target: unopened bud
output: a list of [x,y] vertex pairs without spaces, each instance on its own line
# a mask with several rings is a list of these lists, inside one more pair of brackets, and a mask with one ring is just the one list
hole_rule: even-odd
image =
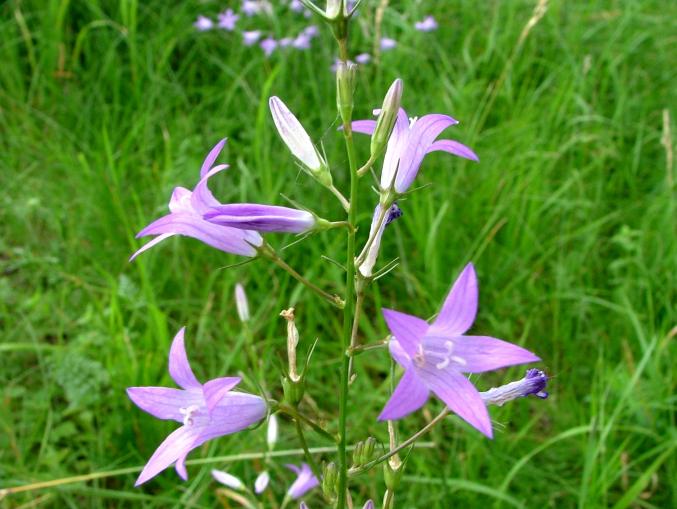
[[365,464],[372,460],[375,450],[376,443],[376,439],[370,436],[364,441],[363,456],[363,464]]
[[324,494],[329,500],[333,500],[336,498],[337,492],[338,470],[335,463],[331,462],[324,466],[324,469],[322,479],[322,489]]
[[325,16],[329,19],[335,19],[339,17],[344,17],[348,16],[347,0],[327,0],[327,6],[325,12]]
[[243,323],[247,322],[250,318],[248,302],[244,288],[242,284],[237,283],[235,287],[235,299],[237,311],[239,318]]
[[388,490],[392,491],[396,491],[399,486],[404,469],[404,465],[399,459],[396,454],[384,463],[384,481]]
[[254,484],[254,490],[257,495],[262,493],[266,489],[268,485],[270,480],[270,474],[266,471],[262,471],[257,477]]
[[349,123],[351,118],[354,105],[353,100],[355,85],[355,78],[357,65],[351,62],[347,62],[339,61],[336,74],[337,82],[337,107],[342,119],[345,124]]
[[268,422],[267,435],[267,442],[269,449],[273,449],[277,441],[278,437],[278,423],[276,415],[272,414],[269,418]]
[[396,79],[390,87],[384,99],[371,140],[371,157],[375,159],[382,153],[386,146],[397,119],[398,114],[400,107],[403,90],[403,83],[401,79]]
[[220,483],[235,490],[239,490],[243,489],[244,485],[240,479],[226,472],[214,469],[211,472],[214,479]]
[[363,464],[362,460],[363,454],[364,442],[358,442],[355,446],[353,450],[353,464],[355,467],[359,467]]

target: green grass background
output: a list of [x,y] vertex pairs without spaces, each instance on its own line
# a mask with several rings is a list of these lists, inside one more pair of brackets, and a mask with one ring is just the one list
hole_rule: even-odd
[[[474,261],[481,283],[480,312],[473,330],[517,342],[538,353],[552,378],[550,400],[525,399],[491,411],[497,437],[490,442],[452,417],[428,437],[437,447],[412,454],[398,496],[398,507],[677,508],[675,302],[677,263],[675,197],[668,154],[675,137],[664,134],[664,109],[675,132],[677,3],[662,1],[551,1],[540,21],[530,27],[536,1],[394,1],[383,22],[384,34],[398,39],[399,47],[360,72],[355,117],[366,118],[395,76],[405,79],[404,104],[411,116],[443,111],[462,121],[448,135],[474,147],[482,161],[478,165],[440,153],[427,157],[416,184],[426,186],[401,203],[405,215],[386,232],[382,261],[399,256],[401,265],[370,292],[360,338],[373,342],[387,333],[378,309],[383,305],[423,316],[432,316],[463,264]],[[0,10],[0,488],[142,465],[174,424],[157,421],[130,404],[124,392],[129,385],[171,385],[166,369],[167,346],[180,326],[188,325],[187,346],[195,371],[203,379],[235,373],[246,365],[232,291],[236,281],[244,282],[255,318],[253,328],[268,387],[278,388],[285,338],[279,310],[295,304],[304,353],[315,337],[320,338],[308,386],[308,407],[330,420],[335,412],[339,362],[340,315],[263,261],[224,270],[240,260],[184,238],[166,241],[131,264],[126,259],[140,244],[132,236],[164,211],[173,186],[193,187],[203,156],[220,137],[230,138],[222,159],[232,167],[213,181],[221,200],[284,203],[281,192],[334,220],[342,217],[334,199],[299,172],[273,128],[267,108],[268,95],[280,95],[328,151],[337,185],[346,190],[346,159],[334,109],[333,43],[326,29],[309,52],[290,51],[265,60],[258,49],[243,48],[237,35],[196,32],[191,25],[198,13],[217,14],[229,1],[8,0]],[[224,468],[252,482],[261,462],[189,466],[190,480],[182,484],[171,469],[140,489],[133,488],[134,473],[6,496],[3,507],[217,507],[210,467]],[[386,441],[386,427],[374,421],[389,393],[388,356],[382,351],[359,357],[349,419],[351,441],[371,435]],[[342,272],[320,256],[343,257],[344,235],[330,231],[285,250],[286,260],[328,290],[342,291]],[[191,459],[262,450],[264,429],[217,440],[192,453]],[[249,19],[240,26],[262,27],[278,36],[298,32],[308,21],[279,7],[276,19]],[[371,50],[375,1],[367,0],[353,30],[352,54]],[[354,484],[356,501],[384,495],[379,469]],[[441,405],[435,401],[400,424],[402,435],[417,430]],[[522,367],[474,378],[481,390],[523,375]],[[363,182],[359,239],[363,241],[376,198]],[[414,32],[412,23],[434,13],[442,27],[432,35]],[[279,463],[273,473],[273,489],[282,493],[291,478]],[[285,424],[278,449],[297,448],[292,426]],[[360,158],[368,155],[368,138],[359,138]],[[270,242],[281,247],[293,239],[269,235]],[[314,445],[327,445],[320,437],[309,435]]]

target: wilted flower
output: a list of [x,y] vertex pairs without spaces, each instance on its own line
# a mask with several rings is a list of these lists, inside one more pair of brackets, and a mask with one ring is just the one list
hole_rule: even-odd
[[248,302],[246,294],[243,286],[241,283],[237,283],[235,287],[235,295],[236,307],[237,311],[240,321],[244,323],[249,321],[250,317]]
[[485,403],[500,406],[507,402],[517,398],[532,395],[545,400],[549,395],[545,390],[548,381],[548,377],[543,371],[536,369],[529,369],[526,373],[525,377],[517,381],[511,382],[496,388],[492,388],[487,391],[479,393]]
[[240,479],[226,472],[215,469],[211,469],[211,474],[214,479],[220,483],[226,486],[236,490],[242,490],[244,487],[244,485]]
[[363,65],[369,63],[371,60],[371,55],[367,53],[361,53],[356,56],[355,59],[356,62]]
[[312,471],[308,464],[302,463],[300,467],[293,464],[284,465],[297,474],[297,478],[289,488],[286,494],[293,499],[297,499],[301,497],[309,491],[319,485],[319,481]]
[[222,13],[218,14],[218,27],[230,31],[234,30],[239,17],[232,9],[228,8]]
[[370,245],[363,263],[358,268],[363,277],[371,277],[373,268],[379,253],[381,240],[385,228],[388,224],[401,216],[402,212],[395,202],[384,215],[383,210],[384,205],[380,204],[375,209],[370,229],[369,237],[374,239]]
[[459,416],[488,437],[492,438],[492,429],[485,403],[477,390],[462,373],[479,373],[513,365],[539,361],[538,357],[523,348],[492,337],[464,335],[476,318],[478,299],[478,291],[476,275],[472,264],[468,264],[454,284],[439,314],[431,325],[417,317],[385,308],[382,313],[392,334],[390,345],[391,355],[406,371],[378,419],[391,420],[400,418],[420,408],[426,402],[431,391]]
[[243,44],[246,46],[250,46],[256,43],[260,39],[261,35],[261,30],[254,30],[252,31],[246,31],[242,32],[243,40]]
[[231,391],[240,381],[240,377],[227,377],[214,379],[202,384],[198,381],[193,373],[187,358],[184,345],[184,327],[176,335],[171,346],[169,356],[169,374],[181,389],[161,387],[131,387],[126,390],[131,400],[143,410],[157,418],[165,420],[174,420],[183,424],[163,441],[149,460],[136,481],[135,486],[141,485],[174,463],[179,476],[183,479],[187,479],[185,460],[190,451],[200,446],[208,440],[240,431],[263,419],[266,414],[266,405],[263,399],[255,395]]
[[210,19],[202,15],[199,15],[193,25],[197,30],[202,31],[206,31],[212,29],[214,26],[214,22]]
[[267,38],[261,41],[259,45],[264,52],[265,56],[270,56],[278,46],[278,42],[271,37],[267,37]]
[[397,46],[397,41],[391,38],[390,38],[385,37],[380,40],[380,49],[383,51],[387,51],[393,49]]
[[287,207],[246,203],[244,204],[228,204],[216,206],[204,214],[204,218],[214,224],[263,232],[278,232],[301,233],[312,229],[317,221],[315,216],[309,212]]
[[[455,140],[435,140],[440,133],[449,126],[456,125],[458,121],[449,116],[440,114],[429,114],[417,119],[413,117],[410,121],[405,110],[400,108],[396,122],[388,142],[385,154],[381,176],[381,187],[385,190],[392,188],[398,193],[405,193],[415,178],[426,154],[436,151],[442,151],[478,162],[478,156],[468,147]],[[366,134],[373,134],[377,121],[369,120],[360,120],[352,123],[353,131]]]
[[307,168],[314,174],[326,167],[326,163],[315,147],[306,131],[296,117],[278,97],[274,96],[269,99],[269,105],[274,122],[280,136],[294,156]]
[[415,23],[415,29],[422,32],[428,32],[436,30],[438,28],[438,24],[433,16],[429,15],[421,21]]
[[131,256],[130,260],[167,238],[174,235],[182,235],[195,238],[215,248],[225,252],[246,256],[256,256],[256,247],[261,247],[263,240],[258,232],[249,230],[224,227],[209,222],[203,219],[203,214],[215,206],[220,205],[208,188],[208,181],[210,177],[227,168],[229,165],[220,165],[212,167],[226,142],[225,138],[215,145],[204,160],[200,172],[200,180],[192,191],[182,187],[176,187],[173,191],[169,204],[170,213],[158,219],[147,226],[137,234],[137,238],[152,235],[158,236],[144,245]]

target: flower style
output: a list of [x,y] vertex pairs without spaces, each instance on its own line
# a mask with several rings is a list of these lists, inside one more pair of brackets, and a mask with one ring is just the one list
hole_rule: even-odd
[[478,290],[476,274],[472,264],[468,264],[455,282],[438,316],[432,324],[414,316],[388,309],[383,310],[384,317],[393,337],[389,344],[391,355],[404,369],[404,374],[378,420],[392,420],[401,418],[423,406],[427,400],[431,391],[459,416],[488,437],[492,439],[492,428],[486,406],[479,392],[462,373],[479,373],[513,365],[539,361],[540,359],[532,353],[520,347],[493,337],[464,335],[476,318],[478,300]]
[[415,23],[415,29],[422,32],[428,32],[435,31],[438,27],[438,23],[432,15],[429,15],[421,21]]
[[[382,189],[386,190],[391,189],[400,194],[406,192],[417,175],[426,154],[436,151],[442,151],[478,162],[478,156],[468,147],[455,140],[436,140],[443,130],[459,122],[449,116],[441,114],[429,114],[422,117],[409,120],[406,111],[400,107],[394,128],[388,142],[384,159],[380,184]],[[376,120],[359,120],[352,123],[353,131],[360,133],[372,135],[376,126]]]
[[214,207],[204,214],[204,218],[211,223],[234,228],[239,228],[264,232],[277,232],[300,233],[310,230],[316,225],[316,217],[310,212],[287,207],[279,206],[243,203],[245,204],[227,204]]
[[218,14],[218,26],[224,30],[231,31],[235,29],[236,24],[239,19],[239,15],[235,14],[235,13],[232,9],[228,8],[222,13]]
[[174,420],[183,424],[161,443],[143,469],[134,486],[140,486],[174,463],[179,476],[184,480],[188,478],[185,463],[186,456],[194,449],[211,439],[238,432],[263,419],[266,414],[266,405],[263,399],[255,395],[231,391],[240,381],[240,377],[226,377],[213,379],[201,384],[194,375],[187,358],[184,343],[184,327],[176,335],[171,346],[169,356],[169,374],[181,389],[161,387],[131,387],[127,389],[128,396],[138,407],[157,418],[165,420]]
[[297,477],[296,479],[289,488],[286,495],[295,500],[301,497],[311,490],[319,485],[319,481],[312,472],[312,471],[308,464],[302,463],[300,467],[293,464],[284,465],[289,469],[296,473]]
[[313,173],[319,172],[322,168],[326,167],[326,163],[315,147],[306,131],[296,117],[278,97],[274,96],[269,99],[269,105],[274,122],[279,134],[294,156],[306,167]]
[[200,180],[192,191],[182,187],[176,187],[173,192],[169,204],[170,213],[154,221],[139,232],[136,236],[138,238],[150,235],[156,235],[154,239],[144,245],[131,256],[130,261],[140,254],[167,238],[174,235],[183,235],[197,239],[215,248],[225,252],[251,257],[256,255],[256,247],[260,247],[263,243],[262,237],[255,231],[220,226],[209,222],[203,219],[203,215],[213,207],[220,205],[208,188],[208,181],[210,177],[227,168],[229,165],[220,165],[212,167],[227,140],[223,139],[213,147],[203,162],[200,173]]

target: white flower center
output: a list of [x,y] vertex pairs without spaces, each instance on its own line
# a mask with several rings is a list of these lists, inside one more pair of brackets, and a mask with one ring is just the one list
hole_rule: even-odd
[[191,405],[185,408],[179,408],[179,412],[184,415],[183,424],[186,426],[193,426],[193,417],[197,412],[199,408],[197,405]]
[[419,345],[418,350],[414,357],[414,361],[420,368],[428,362],[433,362],[437,370],[442,370],[448,367],[451,363],[455,363],[461,366],[467,365],[467,362],[461,357],[454,355],[454,343],[450,340],[448,340],[443,343],[445,349],[441,351],[435,348],[429,348],[424,350],[423,345]]

